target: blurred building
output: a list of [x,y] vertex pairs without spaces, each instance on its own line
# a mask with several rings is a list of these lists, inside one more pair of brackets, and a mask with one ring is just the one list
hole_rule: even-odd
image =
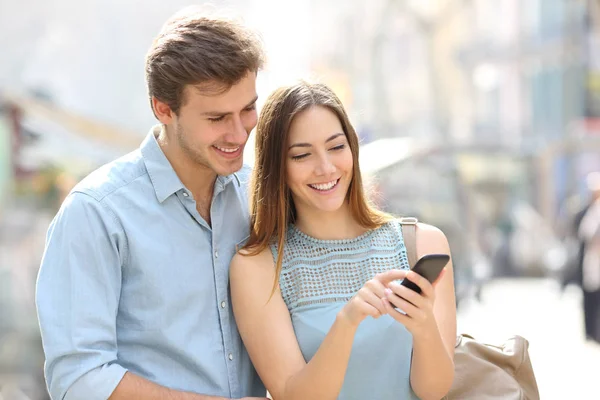
[[0,102],[0,166],[0,398],[47,399],[42,373],[43,357],[34,301],[35,282],[44,245],[45,234],[51,219],[65,196],[80,178],[99,165],[113,159],[138,145],[139,139],[137,134],[82,117],[39,98],[4,94]]
[[[529,179],[531,191],[522,195],[533,200],[545,217],[555,217],[561,202],[578,189],[577,183],[585,173],[575,165],[579,150],[587,145],[568,149],[572,136],[589,135],[589,130],[581,128],[592,110],[589,96],[590,69],[598,69],[596,58],[597,19],[593,11],[596,1],[534,0],[523,2],[516,0],[488,1],[478,0],[472,2],[467,11],[473,16],[469,38],[456,54],[471,81],[473,116],[468,136],[514,149],[523,157],[533,157],[542,162],[541,170],[531,169]],[[586,169],[598,168],[600,165],[588,165]]]
[[311,2],[311,25],[313,29],[310,58],[313,73],[331,85],[348,108],[361,138],[366,142],[379,138],[415,135],[431,137],[436,135],[434,123],[435,118],[429,77],[431,70],[430,55],[427,45],[428,38],[416,17],[417,12],[403,2],[388,0],[375,0],[370,2],[337,0],[329,2]]
[[11,130],[9,124],[9,120],[6,116],[6,110],[0,109],[0,213],[8,195],[12,188],[13,169],[12,166],[12,149]]

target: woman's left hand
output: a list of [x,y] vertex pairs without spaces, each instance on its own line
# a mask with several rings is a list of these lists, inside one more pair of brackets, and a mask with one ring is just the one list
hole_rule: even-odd
[[[382,300],[388,314],[397,321],[403,324],[412,335],[421,338],[427,338],[439,331],[437,325],[433,311],[433,307],[435,299],[435,292],[434,287],[442,278],[446,269],[444,268],[434,283],[432,284],[428,281],[424,277],[413,271],[408,272],[405,278],[419,286],[421,290],[420,294],[396,282],[389,283],[385,291],[385,296]],[[395,307],[403,311],[403,313],[395,309]]]

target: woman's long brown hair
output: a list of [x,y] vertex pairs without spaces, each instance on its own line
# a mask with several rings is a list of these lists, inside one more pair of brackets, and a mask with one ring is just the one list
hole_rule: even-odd
[[347,197],[352,215],[361,226],[368,229],[374,229],[393,218],[391,216],[374,208],[366,198],[359,166],[359,140],[339,99],[331,89],[323,84],[315,84],[302,81],[296,84],[279,88],[269,96],[261,111],[256,131],[255,154],[255,164],[249,187],[251,226],[250,235],[242,254],[255,255],[261,252],[276,240],[278,245],[275,278],[273,293],[277,287],[281,270],[286,234],[289,224],[296,220],[296,211],[289,187],[286,182],[286,165],[289,130],[294,117],[303,111],[316,106],[327,108],[337,115],[347,139],[353,158],[353,175],[348,191]]

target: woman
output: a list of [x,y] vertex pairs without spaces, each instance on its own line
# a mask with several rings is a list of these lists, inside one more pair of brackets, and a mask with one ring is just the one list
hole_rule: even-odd
[[[456,315],[451,262],[433,285],[414,272],[409,272],[406,252],[398,220],[369,206],[364,193],[358,162],[358,138],[339,99],[326,85],[301,82],[277,90],[266,100],[257,126],[256,163],[250,188],[252,224],[251,234],[243,250],[233,258],[230,271],[232,302],[239,330],[253,363],[274,400],[341,399],[440,399],[449,391],[453,379],[453,353],[456,334]],[[416,241],[418,256],[433,253],[450,253],[444,233],[434,227],[418,224]],[[423,289],[421,295],[394,282],[405,277]]]

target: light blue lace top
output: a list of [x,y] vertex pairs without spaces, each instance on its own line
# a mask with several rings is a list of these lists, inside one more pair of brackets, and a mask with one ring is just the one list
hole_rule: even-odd
[[[333,324],[337,314],[347,301],[370,279],[377,274],[392,269],[409,269],[408,261],[399,222],[393,221],[353,239],[343,240],[320,240],[304,234],[293,225],[288,228],[280,280],[280,287],[283,298],[289,310],[297,339],[304,357],[307,362],[313,357]],[[363,321],[357,330],[343,386],[338,399],[343,400],[358,399],[389,400],[418,399],[411,388],[409,379],[412,349],[412,335],[399,323],[386,315],[378,319],[368,318]],[[277,246],[272,244],[271,249],[276,260]]]

